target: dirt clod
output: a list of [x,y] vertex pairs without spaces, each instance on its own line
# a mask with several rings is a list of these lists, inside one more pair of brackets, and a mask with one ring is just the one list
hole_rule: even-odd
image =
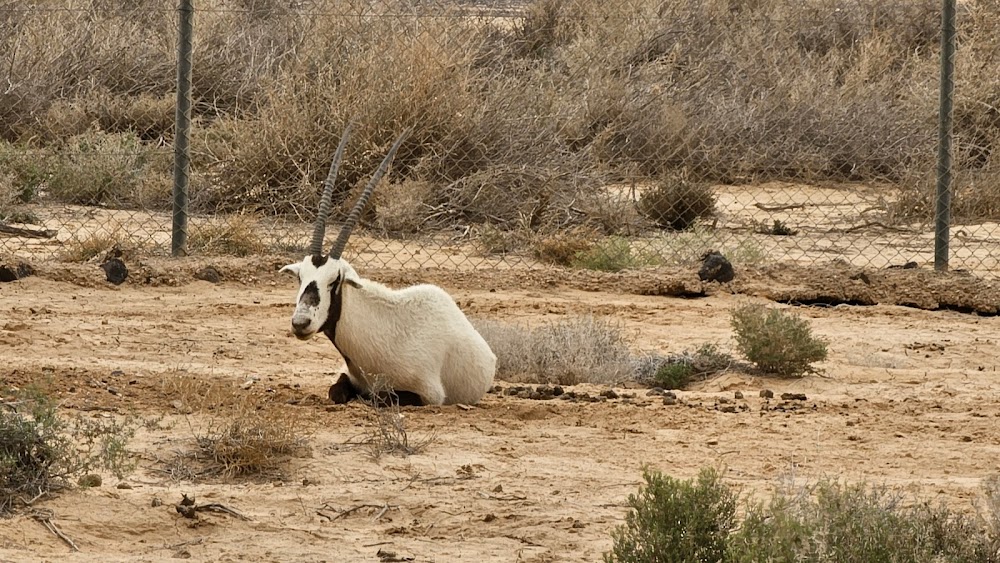
[[209,282],[215,284],[219,283],[221,280],[221,276],[218,270],[213,266],[206,266],[196,271],[192,276],[196,279]]
[[765,389],[760,391],[759,395],[761,398],[770,399],[774,397],[774,392],[768,389]]
[[34,274],[34,268],[25,262],[19,262],[13,265],[7,264],[0,264],[0,282],[11,282]]
[[107,281],[115,285],[119,285],[125,282],[129,274],[128,267],[120,258],[112,257],[102,263],[100,267],[105,271]]
[[702,257],[702,265],[698,273],[699,278],[703,281],[713,281],[721,283],[727,283],[731,281],[735,278],[734,268],[729,260],[719,252],[714,250],[706,253]]
[[787,401],[806,401],[807,397],[804,393],[781,393],[781,399]]

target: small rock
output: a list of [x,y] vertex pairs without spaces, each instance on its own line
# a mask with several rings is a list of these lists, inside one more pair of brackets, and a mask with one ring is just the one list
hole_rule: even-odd
[[731,400],[729,398],[725,397],[719,397],[718,399],[718,403],[721,404],[727,404],[731,402]]
[[105,271],[107,281],[115,285],[121,285],[128,277],[128,269],[125,263],[120,258],[112,257],[101,264],[101,268]]
[[197,270],[194,274],[194,278],[200,280],[209,282],[215,284],[219,283],[221,280],[221,276],[218,270],[212,266],[207,266]]
[[738,408],[734,405],[726,405],[719,409],[721,412],[726,413],[736,413]]
[[151,501],[151,507],[155,508],[161,506],[162,506],[163,502],[162,501],[159,497],[156,496],[155,495]]
[[12,282],[17,280],[34,274],[34,268],[25,262],[19,262],[16,265],[0,264],[0,282]]
[[807,400],[807,395],[800,393],[781,393],[781,400],[792,400],[803,401]]
[[760,391],[759,395],[761,398],[770,399],[774,397],[774,392],[768,389],[765,389]]
[[490,522],[495,521],[497,517],[494,514],[491,513],[487,514],[483,517],[483,522]]
[[564,391],[564,389],[560,386],[557,385],[552,388],[552,395],[556,397],[563,395]]
[[663,396],[663,404],[666,405],[673,405],[677,404],[678,401],[677,401],[676,397],[668,395]]
[[744,398],[744,396],[742,392],[740,391],[735,391],[734,395],[734,399],[739,400],[745,399]]
[[712,250],[706,253],[701,257],[703,262],[698,274],[699,278],[703,281],[713,281],[721,283],[726,283],[731,281],[735,278],[735,273],[732,264],[720,252]]
[[706,444],[710,446],[714,446],[719,444],[719,441],[716,439],[711,439],[707,441]]
[[608,389],[601,392],[599,396],[609,399],[616,399],[620,396],[612,389]]
[[87,474],[80,477],[78,481],[78,485],[85,488],[100,487],[102,484],[102,479],[100,475],[94,474]]
[[660,396],[664,395],[664,389],[659,387],[654,387],[647,392],[647,396]]
[[117,490],[118,489],[128,490],[133,489],[133,486],[126,482],[119,482],[116,486]]

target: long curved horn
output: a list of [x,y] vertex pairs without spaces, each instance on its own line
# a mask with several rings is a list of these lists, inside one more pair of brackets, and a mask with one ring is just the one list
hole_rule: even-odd
[[323,252],[323,241],[325,234],[325,230],[330,211],[334,186],[344,152],[354,122],[348,122],[330,166],[330,170],[325,180],[318,213],[314,227],[310,248],[310,255],[321,256]]
[[330,258],[339,260],[354,227],[358,221],[374,189],[388,168],[402,142],[414,129],[410,127],[397,138],[375,173],[369,181],[361,195],[350,212],[330,252]]

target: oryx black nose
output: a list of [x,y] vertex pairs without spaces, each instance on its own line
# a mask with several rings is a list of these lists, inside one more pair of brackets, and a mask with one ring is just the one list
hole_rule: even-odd
[[300,332],[309,327],[310,321],[308,318],[293,318],[292,323],[293,330]]

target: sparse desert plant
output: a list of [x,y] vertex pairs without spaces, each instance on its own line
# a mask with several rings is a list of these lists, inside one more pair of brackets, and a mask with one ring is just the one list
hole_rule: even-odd
[[0,517],[7,514],[42,497],[69,487],[72,479],[96,469],[108,470],[122,478],[135,467],[127,446],[135,431],[135,425],[129,419],[114,419],[71,417],[60,414],[54,401],[44,392],[36,388],[28,388],[15,392],[0,393]]
[[592,316],[583,316],[547,323],[531,328],[520,324],[475,318],[474,325],[497,356],[497,378],[502,380],[569,385],[580,383],[614,383],[630,378],[633,373],[632,357],[626,334],[620,326],[611,320]]
[[68,262],[86,262],[96,257],[101,256],[116,247],[126,247],[133,248],[139,246],[132,244],[124,228],[119,225],[111,227],[112,230],[92,232],[65,242],[60,253],[61,260]]
[[705,343],[692,350],[686,350],[680,353],[666,356],[654,354],[641,358],[636,367],[636,377],[638,381],[667,389],[683,389],[693,381],[706,379],[724,372],[734,367],[738,363],[732,356],[713,343]]
[[259,235],[261,228],[258,215],[247,213],[238,213],[215,217],[195,225],[190,230],[190,234],[187,242],[189,250],[200,254],[208,254],[248,256],[262,253],[267,248]]
[[365,443],[372,458],[378,460],[382,455],[389,454],[406,456],[422,452],[436,437],[432,434],[419,438],[412,437],[407,427],[404,414],[400,411],[399,400],[384,378],[375,375],[371,390],[373,395],[364,401],[369,408],[367,439]]
[[642,213],[661,228],[679,231],[685,230],[693,226],[699,219],[711,217],[715,212],[716,197],[710,186],[706,183],[693,180],[685,173],[671,173],[659,178],[654,187],[643,193],[639,201],[639,207]]
[[784,377],[800,377],[815,370],[812,364],[827,359],[827,344],[824,340],[813,335],[808,321],[795,314],[787,313],[780,309],[753,304],[746,304],[731,310],[731,324],[734,332],[738,351],[764,372]]
[[148,150],[132,133],[112,133],[92,132],[72,137],[50,157],[47,168],[48,177],[46,184],[53,198],[62,202],[87,205],[101,204],[116,207],[129,207],[135,204],[148,158],[146,154]]
[[592,250],[599,236],[595,231],[581,227],[563,232],[559,232],[548,235],[538,235],[533,242],[533,250],[536,257],[542,261],[564,266],[570,266],[579,254],[588,252]]
[[972,518],[944,506],[907,500],[902,489],[870,485],[865,483],[849,484],[823,479],[810,486],[779,490],[766,504],[750,502],[738,531],[729,537],[728,560],[735,562],[782,561],[841,561],[851,563],[875,561],[914,563],[933,561],[956,563],[1000,562],[1000,540]]
[[412,235],[421,230],[428,212],[427,206],[433,192],[433,183],[406,179],[400,183],[384,186],[373,195],[373,206],[375,210],[375,226],[381,230],[396,235]]
[[575,254],[570,265],[576,268],[595,270],[607,272],[619,272],[623,270],[659,265],[663,262],[657,254],[635,250],[628,239],[620,236],[610,236],[598,242],[588,249]]
[[610,553],[605,554],[604,560],[608,563],[644,563],[653,561],[682,563],[699,561],[726,562],[728,537],[736,525],[737,494],[721,481],[719,473],[712,469],[703,469],[695,480],[679,480],[645,468],[643,472],[644,484],[638,493],[629,495],[628,502],[630,510],[623,525],[612,531],[613,546]]
[[613,549],[604,556],[606,562],[671,562],[708,561],[732,563],[787,562],[791,561],[865,563],[874,561],[898,563],[997,563],[1000,559],[1000,540],[988,523],[997,517],[995,510],[983,522],[946,506],[908,500],[902,488],[823,480],[811,485],[780,487],[766,503],[745,498],[745,509],[738,511],[739,493],[723,482],[715,469],[703,469],[696,480],[681,481],[644,468],[644,485],[627,499],[630,510],[623,525],[612,531]]
[[259,405],[250,398],[239,401],[231,407],[217,410],[216,415],[205,430],[196,435],[199,457],[208,463],[205,473],[216,473],[228,477],[259,475],[271,475],[279,472],[286,461],[304,446],[305,440],[304,422],[284,405]]
[[482,254],[486,256],[503,255],[514,252],[526,244],[526,241],[530,238],[530,234],[520,229],[506,230],[489,223],[485,223],[478,228],[474,239],[476,246]]

